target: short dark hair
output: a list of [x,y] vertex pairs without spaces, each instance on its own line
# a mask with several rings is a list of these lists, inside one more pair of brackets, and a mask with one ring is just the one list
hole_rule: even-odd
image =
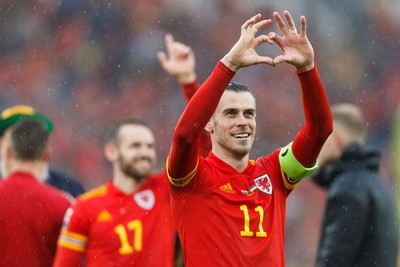
[[252,93],[249,87],[245,85],[238,83],[234,82],[230,82],[227,87],[226,90],[235,92],[239,93],[240,92],[247,92]]
[[41,160],[45,155],[47,151],[49,140],[49,133],[43,124],[39,121],[35,119],[26,118],[21,120],[11,127],[11,149],[13,156],[20,160],[25,161],[32,161]]
[[110,126],[106,132],[104,140],[105,144],[113,143],[116,144],[117,142],[117,138],[120,128],[121,128],[126,125],[136,125],[143,126],[147,128],[149,128],[149,126],[143,121],[139,119],[135,118],[125,118],[117,121]]

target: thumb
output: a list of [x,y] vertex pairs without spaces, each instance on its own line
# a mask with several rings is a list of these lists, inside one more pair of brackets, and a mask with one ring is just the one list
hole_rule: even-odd
[[284,62],[288,62],[288,57],[285,55],[279,55],[273,59],[273,63],[275,64],[279,64]]
[[257,64],[264,63],[262,64],[267,64],[273,66],[275,65],[274,59],[270,58],[272,57],[264,56],[258,56],[257,59]]
[[160,52],[157,53],[157,56],[160,63],[162,67],[166,67],[164,66],[166,65],[168,60],[167,57],[166,53],[160,51]]

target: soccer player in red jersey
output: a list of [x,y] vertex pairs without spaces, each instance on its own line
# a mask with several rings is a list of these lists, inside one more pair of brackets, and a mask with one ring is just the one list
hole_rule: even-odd
[[[184,111],[175,129],[172,146],[166,164],[167,174],[171,185],[170,190],[174,221],[179,233],[184,252],[185,266],[284,266],[284,232],[286,199],[291,191],[301,179],[309,175],[317,166],[317,157],[322,146],[332,130],[332,119],[328,101],[314,61],[314,52],[306,34],[306,20],[303,15],[300,19],[300,29],[299,34],[289,12],[284,12],[288,27],[276,11],[273,15],[282,33],[282,37],[273,32],[255,37],[258,31],[273,21],[261,19],[260,13],[242,24],[240,38],[230,51],[218,64],[210,76],[197,91]],[[285,62],[295,66],[301,86],[304,111],[306,121],[292,142],[286,146],[256,160],[249,160],[249,152],[253,143],[256,129],[256,114],[255,99],[246,86],[230,82],[236,71],[240,68],[263,63],[273,66]],[[204,128],[210,133],[212,144],[212,152],[205,158],[198,155],[199,147],[198,138]],[[256,47],[265,42],[271,44],[276,43],[284,53],[274,58],[257,55]]]
[[1,142],[1,169],[4,179],[0,179],[0,233],[1,237],[0,248],[0,266],[19,266],[48,267],[52,266],[56,250],[57,240],[62,226],[63,216],[71,202],[67,194],[52,187],[42,182],[47,170],[47,159],[49,155],[48,141],[49,137],[49,129],[40,121],[31,117],[22,119],[6,129],[3,134]]
[[[156,159],[154,136],[148,126],[142,121],[135,119],[126,119],[116,123],[108,132],[104,151],[107,158],[113,165],[113,178],[106,184],[92,190],[81,196],[66,214],[64,226],[59,239],[57,254],[54,266],[129,266],[157,266],[164,267],[173,266],[174,246],[176,233],[172,220],[168,189],[168,183],[164,172],[152,174]],[[180,43],[174,41],[172,35],[166,35],[167,54],[159,53],[160,62],[167,73],[175,77],[182,86],[186,98],[190,98],[194,93],[197,87],[196,76],[194,72],[194,56],[190,48]]]
[[105,156],[113,165],[113,179],[106,184],[81,195],[66,214],[65,224],[59,240],[55,266],[80,266],[84,253],[87,266],[172,266],[173,260],[175,233],[171,217],[168,193],[162,173],[151,175],[156,159],[154,135],[145,123],[136,119],[127,119],[118,122],[110,129],[106,137]]
[[[52,122],[49,118],[42,114],[37,112],[32,106],[24,105],[15,105],[10,107],[3,110],[0,114],[0,136],[10,127],[19,121],[23,119],[30,118],[35,119],[41,122],[50,133],[53,131],[54,126]],[[83,193],[84,189],[81,183],[77,179],[73,178],[66,174],[57,170],[50,168],[50,156],[42,160],[46,165],[47,170],[42,177],[40,177],[42,181],[46,183],[75,197]]]

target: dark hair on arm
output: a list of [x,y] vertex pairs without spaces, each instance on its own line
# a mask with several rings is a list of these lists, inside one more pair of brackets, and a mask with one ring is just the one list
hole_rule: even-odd
[[11,139],[11,149],[14,156],[18,159],[24,161],[35,161],[40,160],[44,157],[46,153],[48,148],[49,138],[49,134],[43,124],[37,120],[33,119],[23,119],[12,126]]

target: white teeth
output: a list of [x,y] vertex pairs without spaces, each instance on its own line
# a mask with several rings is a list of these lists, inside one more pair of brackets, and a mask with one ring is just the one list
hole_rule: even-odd
[[236,138],[245,138],[249,137],[249,134],[248,133],[245,133],[241,134],[237,134],[233,136]]

